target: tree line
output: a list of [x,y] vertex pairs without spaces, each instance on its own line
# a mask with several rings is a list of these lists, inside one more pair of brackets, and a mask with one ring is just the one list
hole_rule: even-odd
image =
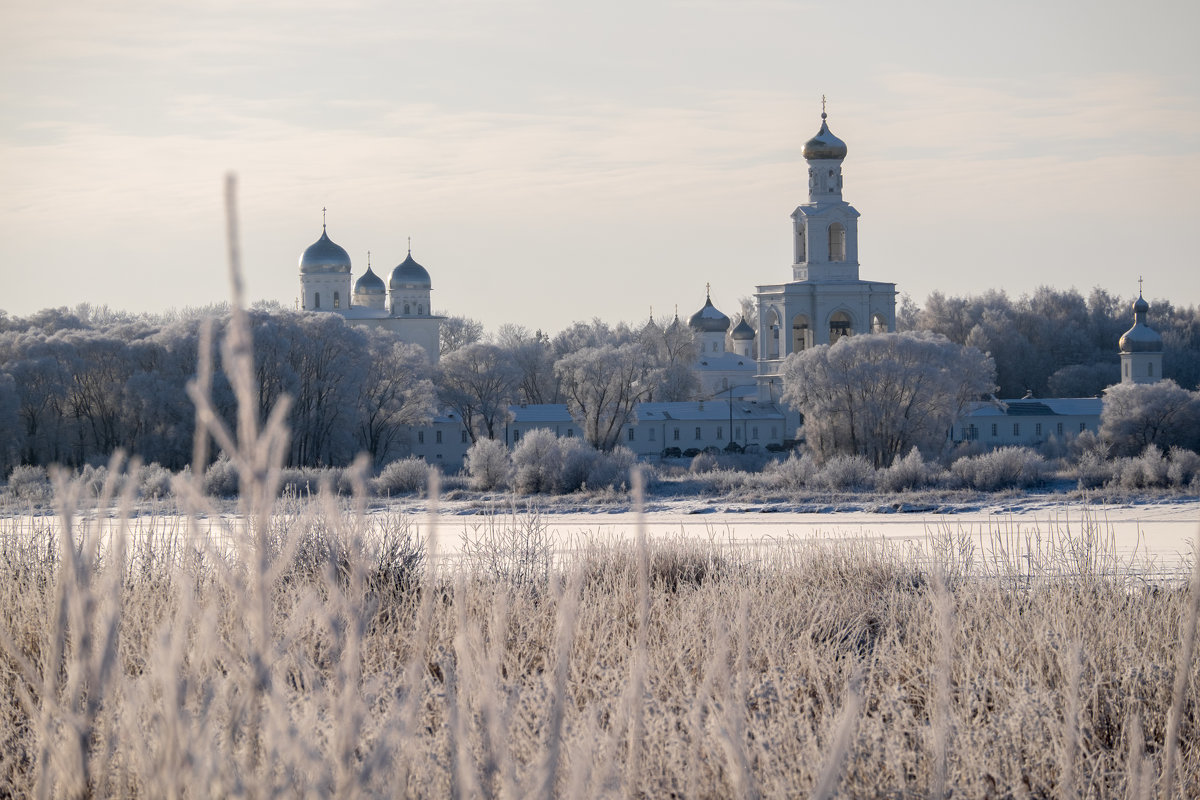
[[[565,403],[593,446],[610,451],[638,402],[695,399],[699,391],[693,331],[677,320],[650,320],[641,325],[577,322],[554,335],[510,323],[489,334],[478,321],[451,316],[442,327],[439,367],[432,368],[417,347],[399,343],[388,333],[347,325],[339,315],[303,313],[266,303],[251,309],[259,409],[262,417],[284,393],[292,398],[290,466],[342,465],[364,451],[379,465],[409,453],[409,426],[427,424],[439,408],[454,411],[463,420],[473,442],[501,437],[510,404]],[[155,315],[84,306],[45,310],[23,318],[0,314],[0,466],[101,463],[117,448],[176,470],[190,463],[195,414],[185,388],[195,373],[201,330],[210,323],[218,342],[230,315],[223,305]],[[1116,341],[1132,323],[1131,302],[1095,288],[1086,299],[1078,291],[1043,288],[1014,300],[999,290],[961,297],[933,293],[922,308],[905,297],[897,314],[900,328],[936,336],[989,359],[981,373],[977,361],[927,377],[917,398],[943,392],[946,375],[970,376],[966,393],[994,391],[1000,396],[1092,396],[1120,380]],[[1164,338],[1164,376],[1187,388],[1200,384],[1200,311],[1153,299],[1150,323]],[[862,450],[855,431],[821,394],[794,381],[787,400],[806,412],[808,434],[820,441]],[[944,425],[947,412],[909,407],[899,437],[869,458],[888,464],[926,431]],[[832,364],[813,353],[805,369],[884,375],[878,359],[911,358],[924,345],[913,339],[888,356],[853,347],[866,365]],[[212,392],[220,412],[233,418],[233,394],[218,368]],[[875,410],[895,416],[901,408],[893,398]],[[928,354],[916,357],[912,368],[931,363]],[[901,399],[904,388],[894,381],[888,386]],[[753,323],[753,309],[743,302],[743,312]]]

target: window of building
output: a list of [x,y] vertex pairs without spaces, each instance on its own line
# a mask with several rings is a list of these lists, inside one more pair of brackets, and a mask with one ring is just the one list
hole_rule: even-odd
[[405,315],[409,315],[410,313],[410,305],[406,302],[403,307],[403,314]]
[[635,429],[631,427],[628,430],[627,437],[628,441],[635,441]]
[[515,428],[512,431],[512,440],[514,444],[520,441],[520,431]]
[[743,435],[741,426],[736,426],[734,429],[734,436],[735,440],[741,439]]
[[1081,422],[1079,426],[1079,430],[1082,434],[1086,429],[1086,424],[1085,422]]
[[461,442],[466,444],[469,440],[469,436],[467,430],[463,429],[461,432]]
[[417,307],[417,315],[419,316],[423,316],[425,312],[424,313],[424,309],[423,304],[418,304]]
[[320,309],[320,293],[316,292],[314,295],[314,309]]
[[832,262],[841,262],[846,260],[846,232],[844,227],[841,223],[835,222],[830,225],[829,232],[829,260]]
[[574,432],[573,428],[568,428],[566,432],[566,437],[569,438],[574,438]]
[[1123,377],[1128,378],[1130,374],[1129,364],[1127,360],[1123,365]]
[[759,431],[757,426],[753,426],[751,430],[752,430],[752,438],[757,440],[759,437]]
[[694,438],[697,440],[701,440],[701,428],[702,427],[699,426],[695,427],[695,434]]
[[1153,362],[1147,363],[1147,377],[1154,377],[1154,366]]
[[1038,422],[1035,426],[1035,436],[1041,436],[1042,432],[1042,424]]
[[998,436],[998,425],[994,422],[991,426],[991,435],[993,438]]
[[806,263],[806,250],[805,229],[805,225],[799,225],[796,230],[797,235],[796,246],[796,264]]
[[656,440],[656,432],[654,428],[649,428],[649,434],[648,439],[652,442]]
[[418,431],[418,443],[420,444],[424,444],[424,432],[422,431]]
[[1013,436],[1020,436],[1020,423],[1013,423]]
[[970,424],[964,431],[964,437],[966,440],[973,441],[978,439],[978,429],[974,424]]
[[716,440],[723,440],[723,426],[718,426],[716,430]]
[[1056,426],[1056,431],[1057,435],[1061,437],[1064,431],[1063,428],[1064,428],[1063,423],[1059,422]]
[[340,292],[335,291],[333,295],[333,308],[336,309],[340,308]]
[[777,429],[774,425],[771,428],[771,437],[773,440],[778,438],[778,434]]
[[673,431],[673,440],[678,441],[680,440],[680,428],[676,427]]
[[439,444],[443,444],[442,430],[435,431],[435,443]]

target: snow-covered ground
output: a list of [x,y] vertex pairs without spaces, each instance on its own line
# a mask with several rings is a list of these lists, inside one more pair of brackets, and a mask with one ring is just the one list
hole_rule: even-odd
[[[784,541],[832,539],[882,539],[901,546],[927,549],[948,539],[971,543],[977,561],[1004,556],[1023,562],[1063,551],[1115,557],[1123,564],[1148,573],[1176,573],[1190,566],[1200,532],[1200,500],[1118,504],[1063,503],[1062,498],[1028,496],[1017,500],[956,506],[902,507],[828,504],[745,504],[696,500],[652,501],[643,519],[648,538],[690,538],[766,548]],[[630,539],[636,535],[638,516],[627,504],[591,508],[552,506],[535,512],[559,548],[570,548],[588,540]],[[471,536],[501,518],[532,513],[525,506],[487,511],[472,503],[448,503],[438,507],[438,550],[456,552],[464,536]],[[422,534],[428,529],[428,508],[422,503],[407,507]]]

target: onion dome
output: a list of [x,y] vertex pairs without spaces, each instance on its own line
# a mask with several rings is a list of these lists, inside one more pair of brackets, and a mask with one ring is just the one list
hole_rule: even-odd
[[299,264],[301,274],[324,274],[347,273],[351,272],[351,261],[347,251],[329,238],[323,225],[322,235],[317,241],[308,247],[300,257]]
[[848,153],[846,143],[831,133],[826,122],[827,114],[823,111],[821,115],[822,121],[820,131],[804,144],[802,152],[804,158],[810,161],[815,160],[844,159]]
[[730,325],[730,319],[712,305],[710,294],[706,299],[705,306],[693,315],[689,320],[688,325],[694,330],[701,333],[722,332],[727,331]]
[[738,324],[733,330],[730,335],[732,339],[741,341],[754,339],[756,335],[754,330],[743,317]]
[[357,295],[384,295],[386,292],[386,287],[382,279],[374,273],[369,265],[367,271],[354,283],[354,293]]
[[394,268],[389,279],[389,287],[392,291],[410,289],[431,289],[431,278],[425,268],[413,259],[410,250],[405,260]]
[[1163,352],[1163,343],[1161,335],[1146,324],[1146,316],[1149,310],[1149,305],[1139,293],[1139,298],[1134,302],[1133,307],[1135,321],[1133,326],[1120,337],[1118,350],[1122,353],[1152,353]]

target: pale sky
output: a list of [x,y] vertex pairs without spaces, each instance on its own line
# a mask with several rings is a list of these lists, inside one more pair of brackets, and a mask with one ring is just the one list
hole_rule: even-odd
[[506,322],[554,332],[579,319],[633,320],[698,310],[710,281],[715,305],[731,315],[756,286],[791,280],[791,211],[808,198],[802,144],[818,130],[822,95],[828,95],[830,129],[847,143],[844,198],[859,210],[861,277],[894,283],[921,304],[933,288],[961,295],[1002,287],[1015,297],[1040,285],[1132,295],[1144,274],[1147,294],[1190,306],[1200,301],[1196,238],[1200,222],[1200,4],[1193,0],[991,2],[709,2],[544,0],[391,2],[196,0],[189,2],[5,2],[0,20],[0,256],[4,278],[0,309],[16,314],[87,301],[140,313],[227,299],[221,196],[224,173],[237,173],[248,296],[294,304],[300,253],[321,234],[321,207],[328,207],[329,235],[351,254],[356,279],[370,262],[385,281],[412,237],[414,257],[432,273],[434,308],[479,319],[491,330]]

